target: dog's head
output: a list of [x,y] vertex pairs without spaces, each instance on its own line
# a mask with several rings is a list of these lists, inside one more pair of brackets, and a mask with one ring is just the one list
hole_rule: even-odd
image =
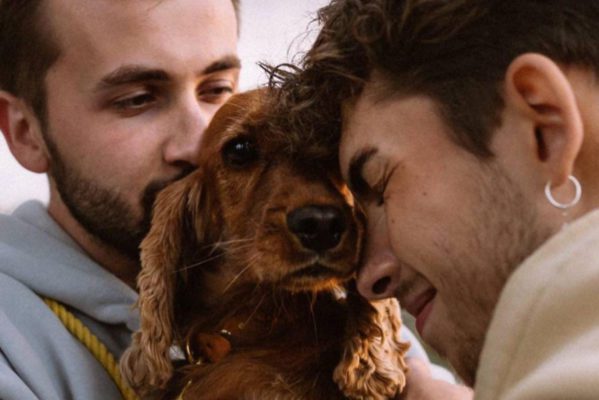
[[[351,277],[358,262],[361,245],[361,228],[337,170],[336,152],[292,132],[286,132],[272,123],[272,98],[265,89],[233,96],[216,114],[203,139],[196,172],[173,184],[160,193],[155,203],[151,230],[141,246],[142,270],[138,279],[140,294],[139,304],[142,328],[134,337],[134,344],[122,361],[123,369],[135,388],[163,386],[173,372],[168,353],[174,339],[173,330],[176,319],[173,305],[189,307],[185,299],[204,305],[219,301],[219,297],[241,285],[275,285],[289,291],[316,291],[334,286]],[[179,298],[179,292],[185,292],[183,299]]]

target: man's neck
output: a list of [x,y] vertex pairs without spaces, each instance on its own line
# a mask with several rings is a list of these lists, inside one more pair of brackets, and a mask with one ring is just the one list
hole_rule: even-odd
[[136,289],[136,278],[140,268],[139,261],[135,260],[103,242],[90,233],[79,224],[62,201],[51,198],[48,207],[48,213],[60,226],[88,255],[91,259],[123,281],[129,286]]

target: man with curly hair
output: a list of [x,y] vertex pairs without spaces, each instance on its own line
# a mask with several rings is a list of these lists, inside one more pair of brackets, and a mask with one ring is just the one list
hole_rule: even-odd
[[[599,288],[599,135],[599,1],[536,0],[335,0],[318,14],[323,29],[297,72],[284,74],[281,104],[290,110],[289,123],[338,147],[341,171],[368,218],[368,238],[358,283],[361,293],[371,299],[395,296],[416,319],[416,325],[424,340],[450,361],[465,383],[473,387],[476,399],[595,399],[599,390],[599,308],[595,305]],[[418,365],[408,377],[407,398],[431,399],[468,398],[472,394],[432,381]]]

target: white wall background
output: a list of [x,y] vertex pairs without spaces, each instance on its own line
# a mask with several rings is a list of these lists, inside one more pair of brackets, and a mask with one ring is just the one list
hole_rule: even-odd
[[[315,37],[314,26],[309,26],[309,22],[315,17],[316,10],[326,4],[329,0],[242,0],[242,14],[241,37],[239,45],[239,53],[243,63],[240,86],[242,90],[250,89],[266,81],[265,74],[255,65],[259,60],[271,63],[291,62],[296,54],[307,49]],[[46,202],[48,197],[47,181],[45,175],[34,174],[23,169],[12,157],[3,138],[0,141],[0,212],[9,212],[24,200],[35,198]],[[312,32],[307,32],[308,28],[312,28]]]

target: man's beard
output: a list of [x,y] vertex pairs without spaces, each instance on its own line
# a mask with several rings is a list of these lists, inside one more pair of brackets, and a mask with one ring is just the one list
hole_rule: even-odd
[[151,221],[152,206],[159,191],[175,180],[182,178],[191,172],[191,166],[174,179],[155,181],[148,184],[138,200],[142,210],[142,217],[136,217],[137,213],[133,204],[128,204],[116,190],[100,186],[98,183],[84,177],[77,170],[66,165],[55,144],[50,138],[44,135],[46,144],[51,157],[50,174],[63,201],[72,215],[84,229],[97,239],[115,249],[130,259],[137,261],[139,257],[139,245],[149,230]]
[[490,165],[485,168],[487,173],[480,181],[480,192],[479,205],[470,223],[473,234],[465,252],[455,259],[456,267],[461,264],[470,264],[469,275],[453,281],[453,297],[460,299],[455,308],[448,310],[456,328],[453,335],[456,346],[453,356],[454,366],[467,384],[474,385],[485,337],[498,301],[506,282],[519,265],[551,236],[551,230],[540,222],[535,206],[509,177],[503,169],[496,165]]

